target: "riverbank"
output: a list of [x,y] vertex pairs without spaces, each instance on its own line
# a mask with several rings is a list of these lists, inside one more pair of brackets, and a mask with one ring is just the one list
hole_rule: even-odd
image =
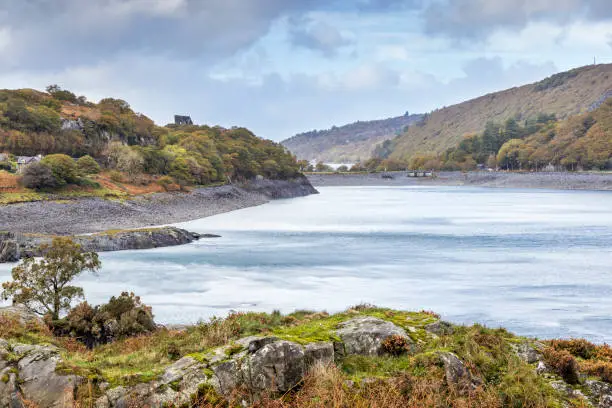
[[126,230],[188,221],[267,203],[273,199],[300,197],[318,193],[305,177],[290,181],[276,180],[256,180],[246,184],[194,189],[190,192],[159,193],[143,196],[137,196],[128,200],[107,200],[99,198],[83,198],[71,200],[30,202],[0,206],[0,229],[16,233],[27,233],[69,235],[95,233],[110,230]]
[[595,190],[612,191],[612,173],[571,173],[567,172],[549,173],[472,172],[468,173],[454,172],[445,172],[437,173],[435,178],[419,178],[407,177],[404,171],[388,173],[392,178],[383,178],[381,173],[335,174],[312,174],[307,176],[314,187],[341,186],[474,186],[500,188],[529,188],[575,190]]
[[74,338],[55,336],[38,317],[17,306],[0,311],[0,406],[25,407],[93,406],[103,408],[140,406],[197,407],[237,406],[267,408],[283,406],[292,408],[342,406],[361,408],[438,407],[534,407],[610,407],[612,398],[610,346],[592,344],[582,340],[561,340],[543,341],[517,336],[503,329],[489,329],[479,325],[459,326],[443,321],[432,311],[411,312],[359,305],[334,315],[323,312],[300,311],[289,314],[240,313],[179,329],[159,328],[135,338],[121,338],[110,344],[89,350]]

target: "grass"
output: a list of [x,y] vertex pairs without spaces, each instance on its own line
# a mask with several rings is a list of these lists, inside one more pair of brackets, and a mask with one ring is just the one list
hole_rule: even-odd
[[[54,337],[45,326],[38,324],[22,325],[14,318],[0,316],[0,336],[13,343],[54,344],[61,348],[63,361],[58,370],[64,373],[75,373],[88,379],[89,397],[97,395],[91,384],[110,383],[111,387],[152,381],[162,374],[167,367],[183,356],[191,356],[201,361],[216,347],[226,346],[223,352],[228,358],[244,349],[234,341],[250,335],[271,335],[302,344],[313,342],[338,340],[334,332],[340,323],[357,316],[374,316],[392,322],[406,329],[418,343],[416,347],[399,356],[346,356],[335,367],[316,366],[296,389],[283,396],[271,396],[260,401],[257,407],[456,407],[561,408],[563,399],[544,378],[537,375],[533,367],[520,360],[513,351],[513,344],[526,341],[502,329],[492,329],[481,326],[455,326],[452,334],[437,336],[428,335],[423,328],[439,318],[431,312],[406,312],[361,305],[333,315],[308,311],[299,311],[286,315],[279,313],[233,313],[224,319],[214,318],[181,331],[161,329],[150,335],[126,339],[89,350],[72,339]],[[581,369],[599,379],[610,380],[604,376],[612,357],[609,346],[597,346],[582,340],[546,342],[548,349],[569,354],[577,360]],[[482,386],[468,392],[460,392],[446,383],[439,352],[452,352],[458,356],[472,375],[482,379]],[[203,390],[194,401],[194,407],[224,406],[210,390]],[[566,401],[568,407],[581,407],[581,401]]]

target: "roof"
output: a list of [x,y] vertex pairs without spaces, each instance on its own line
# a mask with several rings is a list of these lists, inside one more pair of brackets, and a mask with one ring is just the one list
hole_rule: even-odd
[[4,153],[0,153],[0,161],[5,161],[9,159],[8,154]]
[[31,157],[29,156],[19,156],[17,159],[17,163],[20,164],[29,164],[34,162],[38,162],[42,159],[40,157],[36,156]]

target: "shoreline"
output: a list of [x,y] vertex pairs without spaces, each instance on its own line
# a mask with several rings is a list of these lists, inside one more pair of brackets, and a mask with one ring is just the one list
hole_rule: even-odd
[[122,230],[137,229],[179,223],[207,217],[245,208],[261,205],[275,199],[300,197],[319,193],[304,177],[293,180],[258,180],[240,185],[226,185],[217,187],[199,188],[187,193],[158,193],[146,196],[139,196],[123,201],[112,201],[96,198],[84,198],[68,201],[52,201],[30,202],[0,206],[0,229],[12,233],[68,235],[79,235],[96,233],[112,230]]
[[612,191],[612,173],[571,173],[567,172],[551,173],[517,173],[495,172],[471,172],[467,173],[455,172],[443,172],[437,173],[435,178],[415,178],[407,177],[405,172],[389,172],[384,174],[394,177],[390,179],[383,179],[381,173],[310,174],[306,176],[314,187],[367,186],[463,186],[501,188],[536,189],[571,190]]

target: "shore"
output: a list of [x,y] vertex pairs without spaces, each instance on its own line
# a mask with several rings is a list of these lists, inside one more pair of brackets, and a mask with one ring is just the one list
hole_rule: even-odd
[[501,188],[529,188],[575,190],[593,190],[612,191],[612,173],[571,173],[567,172],[545,173],[472,172],[468,173],[454,172],[445,172],[437,173],[435,178],[417,178],[407,177],[405,172],[394,172],[390,173],[384,173],[394,178],[382,178],[382,173],[334,174],[312,174],[307,176],[314,187],[341,186],[475,186]]
[[264,204],[274,199],[299,197],[317,193],[305,177],[291,181],[271,180],[260,180],[241,185],[228,185],[217,187],[195,189],[188,193],[159,193],[146,196],[139,196],[123,201],[112,201],[95,198],[78,199],[69,201],[42,201],[0,206],[0,229],[16,233],[26,233],[72,235],[93,233],[111,230],[133,229],[188,221],[245,208]]

